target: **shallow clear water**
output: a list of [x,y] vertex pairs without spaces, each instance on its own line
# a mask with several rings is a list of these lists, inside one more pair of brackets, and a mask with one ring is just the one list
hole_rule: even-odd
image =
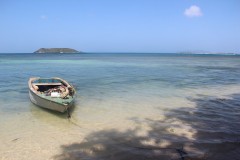
[[[240,56],[204,55],[158,54],[116,54],[90,53],[88,54],[0,54],[0,155],[1,159],[155,159],[161,157],[161,159],[178,159],[182,156],[186,158],[215,159],[233,159],[240,156]],[[78,95],[73,108],[71,112],[72,116],[71,120],[66,119],[67,115],[48,111],[35,106],[29,101],[27,82],[29,77],[33,76],[44,77],[62,77],[72,84],[77,89]],[[179,153],[183,149],[187,154]]]

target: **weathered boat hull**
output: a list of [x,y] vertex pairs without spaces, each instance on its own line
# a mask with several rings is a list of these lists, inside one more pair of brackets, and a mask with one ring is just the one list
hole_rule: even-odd
[[29,95],[31,102],[40,107],[56,111],[64,113],[64,112],[72,106],[73,102],[73,100],[70,104],[66,105],[62,105],[57,103],[56,102],[47,100],[40,97],[31,91],[29,91]]
[[74,96],[72,99],[72,100],[65,103],[63,99],[63,103],[59,103],[54,101],[54,98],[53,100],[49,99],[47,99],[39,95],[35,92],[34,92],[32,87],[29,84],[29,96],[32,103],[40,107],[55,111],[61,112],[63,113],[69,109],[73,104],[74,100]]

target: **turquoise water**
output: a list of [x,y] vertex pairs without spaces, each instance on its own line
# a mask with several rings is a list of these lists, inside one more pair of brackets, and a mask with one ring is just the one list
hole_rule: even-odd
[[[213,159],[233,159],[240,156],[240,56],[234,55],[200,55],[166,54],[119,54],[89,53],[87,54],[0,54],[0,142],[0,158],[5,159],[155,159],[160,157],[164,159],[178,159],[182,157]],[[71,113],[72,119],[68,120],[66,115],[48,111],[35,106],[29,101],[27,82],[29,78],[34,76],[41,77],[61,77],[73,84],[77,91],[78,95]],[[180,154],[179,150],[183,149],[188,154]]]

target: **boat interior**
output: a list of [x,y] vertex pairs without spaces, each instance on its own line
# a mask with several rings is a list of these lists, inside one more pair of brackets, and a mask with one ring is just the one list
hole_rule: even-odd
[[61,81],[57,79],[38,79],[31,82],[33,83],[31,83],[33,90],[34,90],[39,94],[44,94],[45,96],[58,97],[65,99],[66,99],[70,96],[72,97],[74,95],[75,91],[70,85],[63,81]]
[[50,89],[52,89],[58,87],[62,85],[62,83],[34,83],[32,84],[34,89],[37,91],[41,92],[45,92],[49,90]]

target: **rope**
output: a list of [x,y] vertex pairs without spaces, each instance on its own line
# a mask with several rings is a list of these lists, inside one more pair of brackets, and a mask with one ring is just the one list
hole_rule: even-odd
[[[84,128],[80,126],[80,125],[73,121],[72,117],[70,113],[69,108],[66,109],[67,113],[67,117],[69,122],[78,127],[82,129]],[[86,129],[85,127],[84,129]]]
[[67,118],[70,119],[71,117],[70,113],[69,108],[66,109],[67,113]]
[[[71,119],[73,118],[68,118],[69,122],[78,127],[82,129],[84,128],[82,127],[78,124]],[[85,127],[84,129],[86,129]]]

